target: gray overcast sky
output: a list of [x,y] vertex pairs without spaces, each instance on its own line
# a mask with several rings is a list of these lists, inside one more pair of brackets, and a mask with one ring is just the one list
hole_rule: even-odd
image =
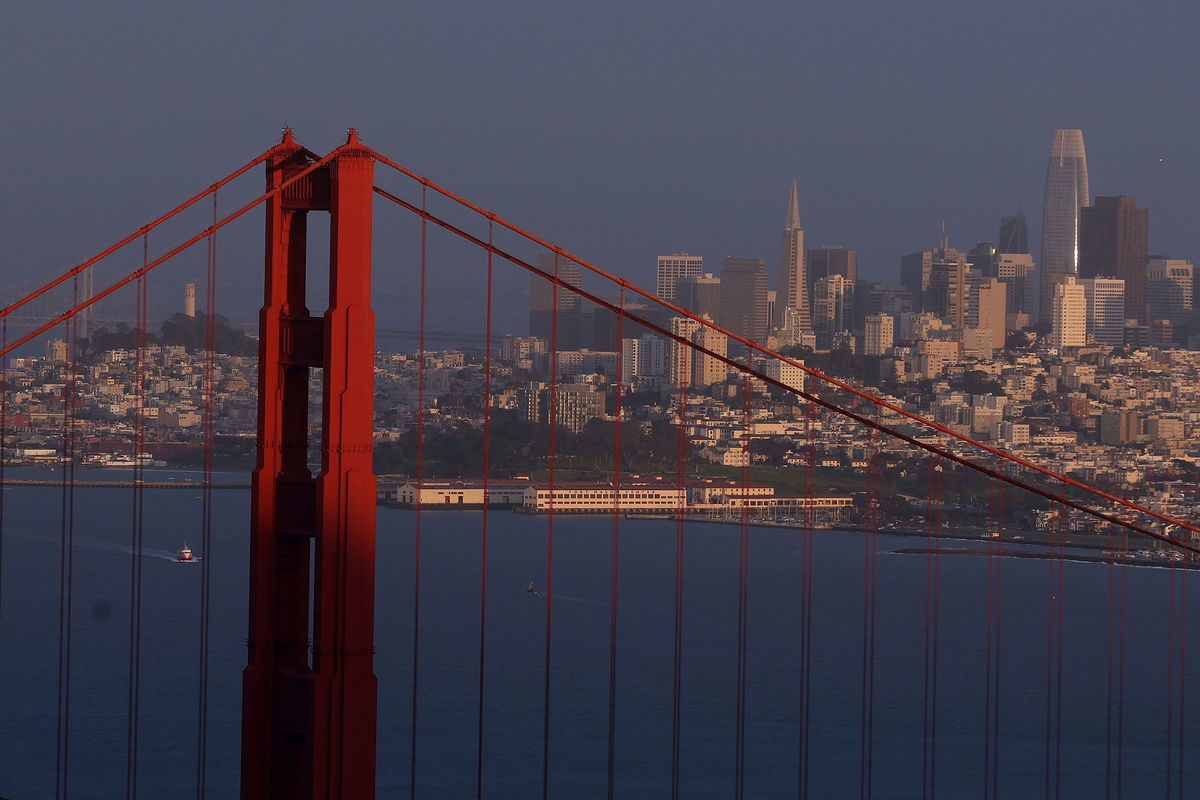
[[[1037,237],[1046,154],[1055,127],[1084,129],[1094,194],[1134,194],[1151,212],[1151,250],[1200,258],[1196,201],[1200,4],[1192,2],[981,2],[950,0],[803,2],[578,2],[574,0],[365,2],[52,3],[17,0],[7,6],[1,40],[5,165],[2,278],[52,272],[83,258],[269,146],[285,121],[309,147],[322,151],[341,142],[345,126],[358,126],[366,143],[579,253],[647,284],[655,255],[680,249],[703,254],[716,272],[724,255],[761,255],[775,270],[790,179],[798,178],[809,243],[856,247],[864,277],[894,278],[900,254],[932,246],[942,218],[957,246],[995,237],[998,218],[1022,205]],[[256,270],[260,250],[247,233],[248,254]]]

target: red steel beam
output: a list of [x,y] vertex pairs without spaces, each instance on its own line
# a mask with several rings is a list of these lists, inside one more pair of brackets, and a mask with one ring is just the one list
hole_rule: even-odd
[[[752,340],[729,331],[710,320],[690,312],[588,262],[558,246],[548,242],[385,157],[376,152],[377,160],[412,179],[536,244],[572,261],[582,267],[675,313],[704,325],[766,356],[788,364],[819,380],[855,395],[876,405],[1000,458],[1027,468],[1045,476],[1164,522],[1200,534],[1200,527],[1159,513],[1044,467],[1008,452],[959,433],[945,426],[915,414],[813,368],[789,358]],[[389,194],[390,199],[412,208],[409,204]],[[572,286],[571,290],[582,295],[581,291]]]

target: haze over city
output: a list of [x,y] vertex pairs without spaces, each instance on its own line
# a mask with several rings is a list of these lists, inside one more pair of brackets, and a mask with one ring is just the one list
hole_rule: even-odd
[[111,6],[9,8],[0,38],[7,110],[0,314],[0,797],[313,799],[662,797],[681,798],[1190,797],[1200,779],[1194,662],[1200,646],[1200,593],[1187,587],[1200,562],[1200,227],[1196,223],[1199,4],[892,2],[410,2],[170,4],[139,1]]
[[[1045,155],[1054,129],[1079,128],[1087,135],[1093,194],[1130,194],[1152,211],[1151,251],[1188,258],[1200,253],[1192,203],[1200,168],[1191,149],[1197,99],[1190,33],[1200,21],[1194,4],[1161,1],[1128,8],[1067,3],[756,3],[748,8],[688,3],[434,3],[329,5],[302,1],[282,8],[258,4],[195,8],[138,3],[52,15],[34,4],[13,9],[3,35],[11,124],[0,135],[8,152],[23,154],[10,165],[3,209],[7,254],[0,275],[49,275],[98,249],[274,141],[284,123],[318,151],[339,141],[345,126],[356,125],[370,144],[535,231],[644,285],[652,283],[655,256],[685,250],[718,261],[729,255],[765,257],[774,280],[778,228],[790,181],[796,177],[810,246],[838,245],[858,250],[863,278],[892,280],[901,255],[935,246],[941,220],[960,249],[994,236],[999,217],[1023,209],[1039,237]],[[222,307],[247,320],[255,306],[233,291]],[[253,240],[253,226],[228,232],[228,242]],[[162,314],[178,305],[174,294],[154,297]]]

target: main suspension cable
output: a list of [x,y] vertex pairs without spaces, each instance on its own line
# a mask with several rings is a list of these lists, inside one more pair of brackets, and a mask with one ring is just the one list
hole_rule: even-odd
[[[694,343],[629,310],[626,314],[629,320],[668,339],[681,343],[698,353],[714,358],[739,371],[854,421],[864,426],[874,428],[890,437],[920,448],[943,459],[1025,490],[1040,497],[1058,502],[1101,520],[1125,527],[1144,536],[1158,540],[1177,548],[1200,554],[1200,545],[1178,540],[1076,501],[1062,498],[1047,489],[1023,481],[928,442],[877,422],[813,393],[795,388],[726,356]],[[617,310],[615,305],[593,293],[569,283],[473,235],[445,220],[378,187],[374,187],[375,193],[415,213],[479,247],[491,250],[505,260],[613,312]],[[1164,515],[1029,463],[1030,469],[1068,485],[1077,485],[1089,492],[1174,525],[1200,533],[1200,528]],[[754,344],[755,349],[767,353],[769,357],[790,364],[794,361]],[[738,341],[745,341],[704,319],[703,324]],[[995,455],[1024,464],[1022,460],[996,450]],[[875,403],[876,398],[846,387],[850,391]],[[836,380],[817,373],[816,377],[838,384]],[[898,408],[896,413],[909,417],[915,416]],[[942,428],[916,416],[917,421]],[[956,438],[962,439],[961,434],[950,433]],[[995,449],[979,444],[990,452]],[[883,402],[883,407],[890,410],[891,406]]]

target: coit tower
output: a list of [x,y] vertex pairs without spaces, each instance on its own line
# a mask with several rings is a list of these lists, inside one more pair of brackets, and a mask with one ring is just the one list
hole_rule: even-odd
[[1090,204],[1087,163],[1082,130],[1060,130],[1055,132],[1048,161],[1043,208],[1041,253],[1039,265],[1041,276],[1041,320],[1044,324],[1050,320],[1050,304],[1054,295],[1053,287],[1065,275],[1078,275],[1080,244],[1079,209]]

